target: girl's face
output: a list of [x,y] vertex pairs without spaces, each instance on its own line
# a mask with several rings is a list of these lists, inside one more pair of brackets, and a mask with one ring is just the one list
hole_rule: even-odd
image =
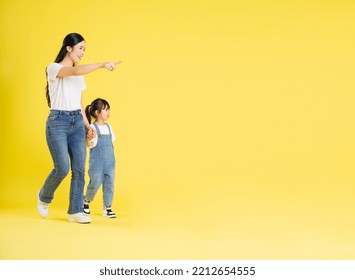
[[103,121],[105,121],[109,119],[110,113],[110,109],[106,107],[102,109],[100,113],[97,114],[97,118]]
[[74,64],[79,62],[82,58],[85,52],[86,48],[85,40],[77,44],[73,46],[75,47],[67,47],[68,53],[68,54],[70,58]]

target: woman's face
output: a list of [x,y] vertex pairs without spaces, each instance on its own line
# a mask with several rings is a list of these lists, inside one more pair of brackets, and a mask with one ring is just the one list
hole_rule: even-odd
[[68,53],[70,58],[73,62],[74,63],[79,63],[82,58],[85,52],[86,48],[85,40],[77,44],[73,46],[75,47],[69,48]]

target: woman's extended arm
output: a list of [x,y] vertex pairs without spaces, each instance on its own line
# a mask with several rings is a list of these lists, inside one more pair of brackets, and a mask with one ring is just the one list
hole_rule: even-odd
[[71,67],[63,66],[59,71],[57,75],[58,77],[75,76],[79,76],[84,75],[97,70],[101,68],[105,68],[108,70],[112,71],[115,69],[116,65],[120,64],[122,62],[102,62],[104,63],[89,64],[83,65],[79,65]]

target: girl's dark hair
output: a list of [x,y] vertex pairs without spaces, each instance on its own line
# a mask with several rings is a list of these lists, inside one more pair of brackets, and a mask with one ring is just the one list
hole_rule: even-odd
[[[73,47],[77,44],[83,41],[84,41],[84,39],[80,34],[76,33],[70,33],[64,38],[62,46],[55,60],[56,63],[58,63],[62,61],[65,57],[67,53],[67,48],[68,46]],[[48,81],[47,79],[46,92],[46,97],[48,106],[51,107],[51,104],[49,94]],[[47,77],[47,67],[45,70],[46,74],[46,79]]]
[[110,109],[110,105],[109,104],[106,100],[100,98],[96,98],[90,105],[87,105],[85,109],[85,113],[89,123],[91,124],[91,116],[95,118],[96,120],[97,116],[95,113],[97,110],[99,114],[103,109]]

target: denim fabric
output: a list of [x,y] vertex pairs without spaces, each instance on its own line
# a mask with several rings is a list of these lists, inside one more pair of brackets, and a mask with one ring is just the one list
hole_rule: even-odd
[[85,128],[80,110],[72,111],[51,110],[46,123],[46,136],[47,142],[54,164],[54,168],[48,176],[40,192],[39,197],[42,202],[50,203],[54,197],[54,193],[62,181],[67,175],[71,166],[72,174],[70,188],[70,196],[68,214],[73,214],[83,212],[83,193],[85,182],[86,141],[85,136]]
[[115,166],[115,161],[114,150],[112,142],[112,135],[109,127],[107,124],[110,133],[109,135],[101,135],[98,127],[94,122],[93,124],[97,132],[98,140],[97,145],[90,150],[89,169],[88,173],[89,173],[90,180],[86,190],[85,201],[93,201],[94,198],[101,184],[103,188],[103,198],[104,206],[111,206],[113,198],[114,192]]

